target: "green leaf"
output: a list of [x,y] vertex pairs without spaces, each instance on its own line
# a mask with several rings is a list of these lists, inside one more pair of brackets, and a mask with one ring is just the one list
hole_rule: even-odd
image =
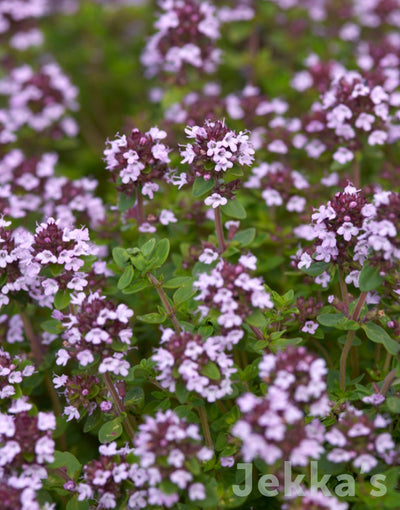
[[166,319],[166,315],[164,314],[162,315],[158,313],[151,313],[136,317],[143,322],[152,324],[156,324],[163,323]]
[[139,292],[144,289],[150,286],[150,283],[145,279],[136,280],[133,284],[126,288],[121,292],[124,294],[133,294]]
[[119,197],[118,206],[118,211],[120,212],[124,212],[131,208],[135,203],[136,199],[136,196],[135,191],[133,194],[129,196],[124,193],[121,193]]
[[235,241],[239,242],[242,246],[246,246],[252,243],[255,238],[256,233],[256,229],[254,228],[249,228],[244,230],[237,232],[233,239],[233,241]]
[[265,317],[263,313],[258,309],[256,309],[251,315],[246,318],[246,323],[257,328],[258,328],[262,329],[266,327],[267,322]]
[[318,262],[311,264],[309,268],[303,268],[300,270],[310,276],[317,276],[323,273],[325,270],[329,265],[328,263],[322,262]]
[[137,269],[140,271],[144,271],[145,270],[147,265],[147,261],[146,260],[141,252],[137,252],[129,256],[132,263],[135,267]]
[[383,282],[383,277],[380,276],[378,267],[374,267],[367,264],[365,264],[362,269],[360,273],[359,280],[359,287],[362,292],[368,292],[377,288]]
[[87,418],[84,425],[83,432],[86,433],[90,431],[99,426],[102,422],[102,411],[101,413],[98,407],[91,415],[90,414]]
[[164,264],[167,259],[169,254],[170,246],[169,240],[166,238],[158,242],[156,248],[155,248],[153,257],[151,261],[150,261],[152,269],[155,269],[160,267]]
[[400,414],[400,399],[396,397],[392,396],[390,397],[388,397],[386,402],[388,409],[391,413],[398,414]]
[[70,296],[68,292],[63,291],[59,290],[56,294],[54,298],[54,306],[57,310],[61,310],[68,306],[70,302]]
[[129,390],[126,395],[124,400],[126,408],[127,407],[129,407],[134,406],[138,408],[142,408],[144,404],[145,398],[144,392],[142,388],[140,387],[134,387]]
[[205,179],[201,177],[197,177],[194,182],[192,190],[192,196],[195,198],[199,198],[206,194],[210,192],[214,186],[215,182],[214,179],[205,180]]
[[191,284],[190,285],[186,285],[181,287],[174,293],[173,298],[173,302],[177,305],[189,300],[196,292],[196,291]]
[[[64,265],[60,264],[50,264],[49,267],[51,275],[55,277],[60,275],[65,269]],[[3,282],[0,281],[0,286],[2,286],[5,281]],[[5,280],[7,276],[6,273],[3,276]]]
[[124,267],[128,261],[129,259],[129,255],[126,250],[120,247],[114,247],[112,251],[112,255],[115,262],[119,267]]
[[54,453],[54,461],[47,467],[54,469],[61,468],[65,467],[69,477],[74,478],[74,475],[80,470],[82,466],[78,460],[75,456],[68,452],[62,452],[56,450]]
[[153,251],[156,244],[156,239],[152,238],[153,239],[148,240],[140,249],[142,253],[146,258],[151,255],[152,251]]
[[88,501],[78,501],[78,495],[74,495],[68,502],[66,506],[66,510],[87,510],[89,509],[89,505]]
[[362,326],[368,338],[372,341],[376,343],[380,343],[384,345],[385,349],[391,354],[395,356],[398,354],[399,348],[399,344],[395,340],[391,338],[385,330],[381,327],[373,323],[367,323]]
[[179,381],[176,385],[175,394],[180,404],[184,404],[186,401],[189,394],[189,392],[186,387],[186,385],[180,382]]
[[343,313],[334,313],[330,314],[326,313],[324,313],[317,316],[317,320],[321,325],[329,327],[336,327],[345,317]]
[[221,375],[219,370],[217,366],[214,362],[209,362],[201,369],[201,374],[213,380],[219,380],[221,379]]
[[118,417],[113,420],[107,422],[102,425],[98,433],[98,436],[100,443],[108,443],[118,438],[122,433],[123,429],[121,423],[121,417]]
[[193,281],[193,278],[188,276],[183,276],[185,277],[176,277],[164,283],[163,286],[165,288],[178,288],[189,283]]
[[134,270],[132,266],[133,265],[128,265],[124,270],[124,271],[118,281],[117,285],[118,289],[122,290],[128,287],[132,281],[132,280],[134,276]]
[[346,317],[345,317],[343,313],[334,313],[330,314],[328,313],[324,313],[317,316],[318,322],[322,325],[328,327],[334,327],[338,329],[347,331],[350,330],[357,330],[360,328],[359,324],[355,321]]
[[241,203],[236,199],[234,200],[230,200],[223,206],[221,206],[221,209],[226,216],[231,217],[237,219],[245,219],[247,215],[245,210]]
[[44,321],[41,323],[41,327],[43,330],[52,334],[60,334],[63,330],[62,324],[57,320],[55,319],[51,319]]

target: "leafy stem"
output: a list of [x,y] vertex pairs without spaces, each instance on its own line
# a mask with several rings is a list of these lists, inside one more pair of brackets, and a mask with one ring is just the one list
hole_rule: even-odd
[[166,295],[162,287],[162,285],[151,273],[147,273],[147,275],[158,294],[163,305],[165,310],[170,318],[173,324],[174,328],[177,333],[181,333],[181,328],[177,319],[174,311],[170,304]]
[[220,207],[216,207],[214,210],[215,223],[216,233],[220,250],[221,254],[225,251],[226,247],[224,236]]
[[213,448],[213,444],[210,430],[208,422],[207,414],[204,406],[202,405],[198,407],[198,409],[199,415],[207,447],[212,448]]
[[[347,338],[342,351],[340,359],[340,374],[339,378],[340,384],[340,388],[345,391],[346,387],[346,364],[347,360],[352,344],[355,334],[355,330],[350,330],[348,333]],[[358,321],[362,308],[365,302],[367,296],[367,292],[362,292],[360,295],[352,315],[352,320]]]
[[[103,373],[103,380],[105,384],[107,389],[111,396],[114,403],[114,407],[118,416],[119,416],[123,413],[126,413],[124,404],[119,395],[117,390],[114,385],[109,373]],[[131,421],[131,417],[127,415],[123,421],[123,425],[133,445],[133,440],[135,433]]]

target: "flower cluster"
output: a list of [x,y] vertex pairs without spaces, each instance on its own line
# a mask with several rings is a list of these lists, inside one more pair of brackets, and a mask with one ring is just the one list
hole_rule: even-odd
[[291,86],[299,92],[304,92],[305,90],[314,89],[321,94],[326,93],[329,88],[336,78],[345,73],[344,67],[338,61],[321,61],[317,55],[311,54],[306,59],[304,63],[307,69],[297,72],[293,77],[291,81]]
[[[204,317],[211,312],[217,311],[218,315],[217,321],[224,333],[231,332],[238,329],[252,312],[252,308],[263,310],[274,307],[270,295],[265,289],[262,278],[250,276],[249,272],[256,269],[256,259],[251,253],[240,257],[238,264],[232,264],[223,260],[219,261],[217,265],[210,273],[200,273],[193,286],[201,292],[195,299],[202,302],[198,309]],[[237,342],[241,338],[239,334]]]
[[[360,269],[367,262],[378,267],[382,276],[397,267],[400,256],[398,234],[400,226],[397,212],[400,201],[398,193],[379,190],[375,192],[371,201],[367,200],[363,192],[349,184],[343,191],[336,193],[332,200],[321,206],[312,214],[313,224],[298,227],[294,230],[299,236],[309,240],[313,240],[313,246],[297,252],[298,268],[308,269],[314,260],[344,265],[347,274],[345,280],[348,284],[352,283],[358,288]],[[326,287],[330,279],[329,273],[324,272],[316,278],[316,282]]]
[[115,140],[107,140],[107,145],[109,145],[104,152],[105,160],[107,164],[107,168],[111,173],[114,182],[118,184],[118,190],[127,194],[132,192],[140,186],[140,192],[144,195],[153,198],[153,193],[160,188],[154,181],[154,180],[163,178],[167,169],[167,165],[170,161],[168,154],[169,150],[160,140],[164,139],[166,135],[165,131],[160,130],[156,127],[152,127],[149,131],[144,133],[137,129],[133,129],[129,135],[117,136]]
[[307,199],[297,193],[309,187],[308,181],[297,170],[292,170],[287,166],[279,162],[269,163],[264,162],[259,165],[252,168],[252,174],[243,186],[248,188],[262,190],[261,195],[268,207],[285,205],[287,211],[300,213],[304,211]]
[[83,292],[77,294],[71,303],[77,308],[73,313],[65,314],[57,313],[57,317],[63,320],[65,328],[63,335],[65,348],[60,349],[57,353],[57,365],[65,366],[70,359],[76,359],[80,366],[84,367],[100,359],[98,369],[99,373],[111,372],[117,375],[127,376],[130,363],[123,359],[123,352],[114,352],[113,345],[114,341],[120,348],[125,346],[127,351],[131,345],[132,331],[128,324],[134,312],[122,303],[117,306],[97,291],[86,296]]
[[93,228],[98,226],[105,219],[105,210],[102,200],[94,195],[97,184],[96,179],[82,178],[74,181],[64,177],[56,177],[54,173],[58,157],[56,153],[45,153],[38,157],[26,157],[20,149],[12,149],[2,158],[1,163],[3,171],[0,179],[3,189],[0,198],[1,209],[6,216],[13,218],[20,218],[35,212],[40,213],[46,217],[57,217],[63,226],[69,226],[77,222],[88,224]]
[[364,218],[370,216],[371,206],[361,191],[350,184],[342,192],[338,192],[326,205],[321,205],[312,215],[313,225],[296,229],[297,234],[310,240],[314,240],[313,246],[301,253],[298,268],[309,268],[314,259],[318,261],[333,262],[340,264],[346,262],[350,263],[357,259],[354,254],[354,250],[360,236]]
[[[214,3],[217,7],[217,15],[221,23],[229,23],[237,21],[244,21],[253,19],[255,15],[255,12],[253,4],[253,0],[235,0],[226,4],[225,0],[219,1],[220,0],[215,0]],[[220,8],[219,4],[223,4]]]
[[359,469],[362,473],[366,473],[370,471],[377,465],[380,459],[390,465],[398,462],[400,453],[399,449],[395,444],[390,433],[386,431],[390,421],[379,414],[373,419],[363,412],[348,404],[346,408],[340,415],[339,421],[334,425],[330,429],[325,435],[325,439],[331,448],[327,456],[328,460],[335,463],[350,462],[355,469]]
[[78,106],[76,100],[78,92],[61,69],[57,63],[49,63],[41,67],[40,71],[36,73],[28,64],[13,69],[6,78],[0,79],[0,93],[8,98],[8,108],[11,116],[18,127],[28,126],[36,132],[43,132],[47,130],[52,137],[58,138],[65,135],[71,137],[76,136],[78,129],[75,120],[67,114],[69,110],[76,110]]
[[43,40],[43,35],[36,25],[36,20],[44,16],[47,11],[47,0],[1,0],[0,5],[0,39],[6,39],[11,47],[18,50],[24,50],[32,46],[37,46],[42,44]]
[[[206,499],[206,489],[203,483],[196,481],[196,475],[189,466],[188,461],[196,459],[201,462],[211,459],[213,451],[201,446],[201,437],[197,425],[191,424],[180,418],[172,411],[163,412],[159,411],[154,418],[147,416],[144,423],[140,425],[134,443],[135,449],[124,448],[118,449],[116,443],[100,446],[101,457],[85,466],[84,481],[71,489],[78,492],[80,501],[94,499],[105,508],[116,508],[118,499],[124,492],[120,490],[124,480],[129,482],[128,492],[129,496],[128,508],[134,510],[163,506],[170,509],[184,497],[190,501],[200,501]],[[127,456],[130,452],[137,458],[137,462],[128,462]],[[168,492],[164,492],[163,486],[168,480],[171,485]]]
[[27,291],[31,282],[32,278],[27,268],[31,259],[30,250],[30,245],[32,241],[32,235],[25,231],[14,231],[8,228],[12,223],[1,218],[0,221],[0,237],[1,241],[0,248],[0,277],[2,281],[0,299],[0,306],[6,305],[10,302],[9,293],[16,293],[22,290]]
[[242,455],[245,463],[259,457],[269,465],[275,465],[280,461],[289,460],[293,466],[306,466],[311,459],[318,459],[324,451],[323,445],[324,429],[317,419],[307,424],[305,420],[307,406],[309,416],[325,416],[330,408],[326,392],[325,376],[327,372],[324,360],[316,358],[313,354],[308,353],[304,347],[296,348],[290,346],[287,350],[276,355],[271,354],[265,355],[259,366],[260,375],[268,384],[266,396],[258,397],[251,393],[245,393],[236,400],[242,415],[232,429],[232,434],[242,440]]
[[42,488],[43,480],[47,478],[46,464],[54,461],[55,443],[51,436],[51,431],[56,429],[56,421],[53,412],[39,412],[37,416],[30,415],[32,405],[26,399],[22,398],[14,401],[6,413],[0,413],[0,463],[1,467],[0,476],[0,490],[3,498],[1,503],[6,509],[17,508],[24,510],[32,509],[39,510],[40,506],[36,499],[36,492]]
[[221,87],[216,83],[207,83],[200,92],[191,92],[184,96],[183,100],[170,106],[165,113],[166,124],[185,124],[189,126],[200,126],[207,120],[215,122],[219,119],[226,117],[236,120],[242,120],[247,127],[253,129],[249,135],[254,145],[258,145],[257,139],[264,130],[264,126],[269,125],[273,128],[278,126],[282,121],[281,116],[288,110],[288,104],[280,98],[269,99],[263,95],[258,87],[247,85],[239,92],[229,94],[224,97],[221,93]]
[[233,119],[242,119],[245,123],[245,125],[251,128],[266,124],[287,111],[288,107],[288,103],[280,98],[269,99],[261,93],[260,88],[250,85],[246,85],[240,92],[227,95],[225,101],[228,115]]
[[364,214],[363,231],[358,244],[355,248],[358,257],[363,261],[369,254],[371,262],[379,266],[382,271],[387,270],[392,265],[400,260],[400,240],[399,236],[400,228],[400,215],[399,211],[400,201],[400,196],[398,192],[378,191],[373,196],[372,204],[368,206],[368,214]]
[[50,217],[47,221],[39,225],[36,229],[31,249],[32,263],[29,267],[30,271],[36,270],[38,274],[42,268],[51,265],[59,266],[60,272],[52,278],[45,278],[41,283],[46,296],[52,296],[56,294],[58,290],[62,290],[69,289],[77,291],[81,291],[88,284],[84,274],[80,270],[84,264],[82,257],[90,254],[94,251],[89,243],[89,234],[86,228],[78,229],[67,227],[61,228],[56,220]]
[[98,376],[83,374],[68,376],[65,374],[53,376],[53,382],[55,389],[59,390],[63,388],[61,392],[66,401],[67,405],[64,409],[64,413],[68,421],[81,418],[87,413],[90,417],[96,409],[100,409],[102,413],[112,410],[112,405],[110,401],[106,399],[107,395]]
[[142,63],[146,68],[149,76],[154,76],[158,74],[173,73],[176,77],[177,82],[185,81],[188,68],[196,69],[210,74],[215,71],[220,60],[220,52],[214,44],[219,37],[219,23],[214,6],[207,2],[198,2],[194,0],[159,0],[158,5],[164,11],[156,21],[155,28],[159,31],[149,39],[142,55]]
[[339,163],[344,164],[354,159],[357,152],[365,146],[376,146],[391,143],[398,138],[398,132],[393,115],[393,108],[397,107],[399,102],[399,94],[391,91],[400,84],[400,77],[396,78],[389,89],[387,82],[383,76],[372,76],[354,71],[346,71],[341,73],[336,73],[329,87],[321,97],[321,102],[314,103],[310,113],[304,116],[302,121],[307,140],[304,147],[309,157],[317,159],[327,152],[332,153],[333,159]]
[[0,317],[0,338],[10,344],[22,342],[24,341],[24,331],[23,322],[19,314],[13,314],[15,315],[7,314],[2,314]]
[[20,355],[12,358],[8,352],[1,348],[0,351],[0,398],[2,402],[16,394],[16,389],[14,385],[21,383],[24,378],[32,375],[35,371],[34,366],[26,362]]
[[232,192],[239,184],[235,181],[225,184],[223,174],[236,165],[242,166],[250,166],[254,159],[254,149],[249,140],[249,135],[242,130],[237,134],[226,126],[224,122],[207,120],[202,126],[188,126],[185,130],[189,139],[195,139],[193,143],[186,144],[181,150],[182,164],[188,163],[190,167],[189,175],[181,174],[186,182],[194,182],[195,178],[200,177],[206,181],[214,179],[213,195],[218,195],[221,199],[225,199],[221,204],[226,203],[226,197],[232,198]]
[[161,345],[156,351],[152,358],[156,363],[157,379],[163,387],[174,393],[177,381],[182,380],[187,390],[194,391],[204,398],[209,402],[214,402],[233,392],[231,377],[236,370],[233,366],[233,359],[224,352],[225,344],[222,337],[210,337],[203,341],[200,335],[187,332],[176,333],[171,329],[165,329],[162,334]]
[[[128,196],[136,196],[136,208],[130,210],[137,220],[141,231],[155,232],[155,228],[150,224],[156,220],[154,213],[146,217],[143,208],[142,196],[152,200],[156,192],[160,190],[160,186],[157,182],[163,181],[170,182],[172,172],[168,167],[170,150],[162,141],[166,136],[166,132],[154,127],[144,133],[135,128],[129,135],[117,136],[115,140],[107,140],[108,147],[104,150],[105,161],[114,183],[117,185],[117,190]],[[172,211],[162,210],[158,219],[161,224],[166,225],[177,221]]]

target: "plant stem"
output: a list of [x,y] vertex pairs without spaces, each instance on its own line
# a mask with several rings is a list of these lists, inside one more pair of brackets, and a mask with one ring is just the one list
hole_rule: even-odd
[[[341,354],[340,361],[340,374],[339,378],[340,382],[340,388],[345,391],[346,385],[346,364],[348,355],[350,351],[355,334],[354,329],[348,332],[346,341]],[[352,320],[358,321],[363,305],[367,296],[367,292],[362,292],[360,295],[352,316]]]
[[214,210],[215,222],[216,233],[219,245],[220,251],[222,253],[225,251],[226,247],[224,236],[220,207],[216,207]]
[[261,340],[265,340],[265,339],[264,335],[260,329],[254,326],[250,326],[250,328],[257,338]]
[[136,201],[137,213],[137,220],[139,224],[139,226],[143,224],[145,222],[145,218],[143,200],[143,194],[142,196],[141,191],[138,186],[136,189],[136,197],[137,203]]
[[[62,416],[63,410],[58,396],[48,373],[49,372],[44,372],[44,382],[49,396],[51,401],[52,407],[56,416]],[[67,442],[65,433],[63,433],[58,437],[59,441],[60,447],[62,451],[67,451]]]
[[359,375],[359,363],[358,358],[357,347],[356,346],[352,346],[350,353],[351,357],[352,375],[354,377],[358,377]]
[[32,325],[28,316],[26,312],[20,310],[20,316],[23,322],[25,333],[30,343],[31,349],[38,366],[42,364],[43,360],[43,355],[41,346],[40,342],[34,332]]
[[207,414],[203,405],[202,405],[198,407],[198,409],[199,415],[207,447],[212,448],[213,448],[213,444],[210,430],[208,422]]
[[310,339],[311,341],[316,347],[318,349],[323,353],[325,359],[332,370],[334,369],[334,364],[326,348],[319,342],[313,338],[311,337]]
[[359,161],[355,158],[353,166],[353,183],[356,188],[359,188],[361,179],[360,176],[360,168]]
[[338,272],[339,282],[342,298],[344,304],[348,312],[349,302],[349,298],[346,284],[343,277],[343,273],[341,269],[342,268],[338,268]]
[[[126,412],[123,402],[121,400],[117,390],[110,376],[107,372],[103,374],[103,379],[109,393],[110,393],[114,403],[114,406],[118,416]],[[123,420],[123,424],[126,431],[133,445],[134,432],[131,421],[129,415]]]
[[381,389],[381,393],[384,397],[390,388],[393,382],[396,377],[396,369],[393,369],[388,373],[383,382],[383,384]]
[[383,369],[385,373],[388,373],[391,363],[392,359],[392,355],[388,352],[386,355],[385,361],[384,363],[384,367]]
[[182,332],[178,321],[165,293],[163,289],[162,290],[162,285],[151,273],[147,273],[148,277],[155,288],[158,294],[163,305],[165,310],[170,318],[174,326],[175,331],[178,333]]
[[[23,322],[25,333],[30,343],[31,349],[38,367],[43,363],[43,356],[41,343],[37,335],[35,335],[30,319],[26,312],[20,310],[20,315]],[[52,408],[57,416],[61,416],[63,411],[60,401],[47,371],[44,371],[44,382],[52,404]],[[67,443],[65,434],[63,433],[59,438],[60,446],[62,450],[67,450]]]

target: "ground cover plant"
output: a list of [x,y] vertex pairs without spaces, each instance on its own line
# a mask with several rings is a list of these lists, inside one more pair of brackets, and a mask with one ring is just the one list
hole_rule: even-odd
[[399,509],[400,441],[400,190],[400,1],[394,0],[216,0],[100,1],[0,0],[0,507],[6,510],[173,509]]

